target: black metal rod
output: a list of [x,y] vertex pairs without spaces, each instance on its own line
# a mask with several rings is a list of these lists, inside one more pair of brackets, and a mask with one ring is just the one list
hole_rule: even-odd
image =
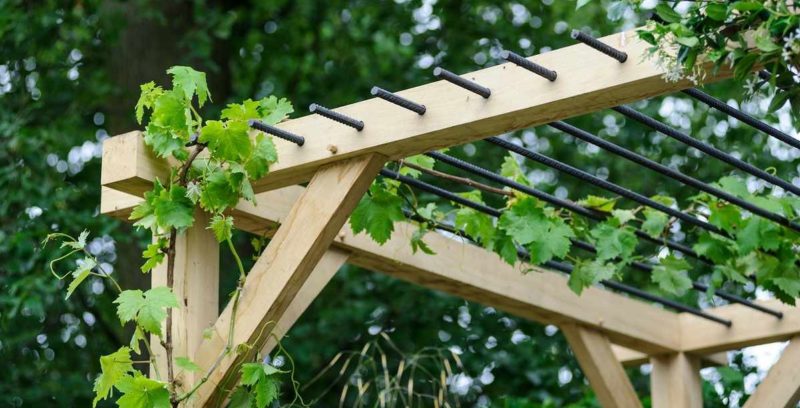
[[332,120],[354,128],[359,131],[363,130],[364,126],[364,122],[334,111],[324,107],[315,103],[313,103],[309,106],[309,110],[311,113],[315,113]]
[[249,120],[248,123],[251,128],[255,129],[260,131],[280,138],[294,143],[299,146],[303,146],[305,141],[304,137],[296,135],[290,132],[281,129],[274,126],[269,125],[257,120]]
[[[594,220],[601,221],[607,218],[608,214],[593,210],[579,205],[571,201],[558,198],[549,194],[507,178],[481,167],[445,154],[437,152],[428,152],[428,156],[452,166],[490,180],[537,198],[549,203],[557,207],[566,209],[572,212]],[[637,236],[658,245],[665,245],[670,248],[702,261],[710,262],[699,255],[689,247],[685,245],[668,239],[664,240],[653,237],[643,231],[636,229],[635,232]]]
[[549,126],[629,160],[687,185],[710,194],[757,215],[800,232],[800,226],[782,215],[766,210],[738,197],[663,165],[622,147],[607,141],[579,128],[575,127],[564,122],[552,122]]
[[443,79],[458,86],[477,94],[488,100],[491,94],[491,90],[476,83],[463,78],[447,70],[437,66],[433,71],[433,75],[438,78]]
[[797,139],[771,126],[740,110],[730,106],[724,102],[712,96],[697,89],[687,89],[682,91],[684,93],[695,99],[700,101],[709,106],[739,120],[744,123],[785,143],[790,145],[795,148],[800,149],[800,140]]
[[418,104],[374,85],[371,90],[371,95],[372,95],[404,108],[412,111],[420,115],[424,115],[426,111],[426,107],[424,105]]
[[555,81],[557,78],[557,72],[546,68],[510,51],[505,50],[500,53],[501,58],[515,64],[551,81]]
[[[380,170],[382,176],[391,178],[419,189],[462,204],[496,218],[501,212],[493,208],[467,199],[443,189],[407,176],[404,176],[385,168]],[[660,304],[684,312],[690,313],[730,327],[732,322],[709,314],[697,309],[669,299],[663,298],[625,284],[603,279],[600,283],[609,288]],[[567,263],[554,261],[546,261],[544,266],[569,274],[572,273],[573,266]],[[449,225],[437,223],[437,228],[442,225],[445,231],[458,235],[475,242],[469,235]],[[530,256],[527,251],[518,248],[517,253],[525,260],[530,260]]]
[[560,171],[604,189],[679,219],[693,225],[714,233],[725,236],[729,236],[725,231],[707,222],[664,205],[633,191],[615,184],[599,178],[579,169],[541,154],[496,137],[484,139],[503,148]]
[[572,38],[583,43],[588,46],[594,49],[615,59],[621,63],[624,63],[628,57],[627,53],[618,50],[600,41],[593,37],[578,30],[571,30],[571,36]]
[[[588,209],[567,200],[563,200],[514,181],[472,164],[448,155],[437,152],[431,152],[426,155],[440,161],[476,175],[483,177],[521,192],[541,199],[558,207],[567,209],[595,220],[602,220],[606,218],[605,214]],[[653,237],[640,230],[634,229],[638,236],[656,244],[665,245],[670,248],[709,263],[687,246],[670,240],[662,240]],[[735,295],[722,291],[714,291],[719,297],[734,303],[738,303],[780,318],[782,313],[753,303]],[[596,248],[587,242],[576,240],[571,240],[576,247],[592,253],[596,253]],[[630,266],[652,274],[652,266],[641,262],[633,262]],[[695,281],[693,285],[694,289],[703,292],[708,290],[707,286]]]
[[778,186],[796,195],[800,195],[800,188],[784,180],[741,160],[710,145],[668,126],[663,123],[626,106],[619,106],[612,109],[647,126],[657,131],[729,164],[739,169],[776,186]]

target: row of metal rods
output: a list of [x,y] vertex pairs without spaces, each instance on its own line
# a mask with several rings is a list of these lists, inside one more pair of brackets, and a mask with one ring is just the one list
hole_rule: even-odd
[[[727,201],[748,211],[800,232],[800,225],[779,214],[762,209],[740,198],[662,165],[575,127],[562,122],[549,124],[555,128],[705,192]],[[541,154],[518,146],[496,137],[485,139],[492,143],[629,199],[701,228],[728,237],[726,232],[707,222],[657,202],[642,195]],[[752,175],[800,196],[800,188],[694,138],[625,106],[620,106],[612,109],[660,132],[732,165]],[[800,148],[800,142],[770,126],[708,95],[696,90],[686,90],[688,95],[791,145]],[[491,95],[490,89],[437,66],[433,72],[435,77],[442,79],[488,99]],[[557,72],[546,68],[510,51],[503,51],[500,57],[551,81],[557,80]],[[627,60],[627,54],[613,48],[586,34],[573,30],[571,37],[623,63]],[[426,107],[378,87],[372,87],[372,95],[421,115],[426,114]],[[360,131],[365,127],[364,122],[316,104],[310,104],[309,111]],[[597,220],[606,216],[565,200],[561,200],[540,191],[532,190],[538,198]],[[303,137],[253,119],[249,125],[256,129],[302,146],[305,141]],[[687,246],[670,240],[658,240],[639,230],[635,231],[639,237],[665,245],[670,248],[709,263],[707,259],[699,256]],[[781,313],[758,305],[728,293],[716,292],[723,298],[780,317]],[[707,286],[694,281],[694,289],[706,291]],[[578,242],[576,246],[589,250],[588,243]],[[638,268],[653,270],[650,266],[643,264],[633,266]]]
[[[449,191],[413,178],[401,175],[391,170],[384,168],[380,173],[383,177],[391,178],[418,189],[457,203],[498,219],[502,215],[501,211],[477,202],[472,201]],[[606,286],[619,290],[637,297],[644,298],[681,311],[687,312],[729,326],[733,323],[729,320],[711,315],[700,310],[659,296],[653,295],[635,288],[616,282],[605,280],[600,283]],[[543,265],[571,274],[573,266],[567,263],[551,261]],[[573,245],[589,252],[595,253],[596,249],[592,244],[571,238]],[[524,258],[529,259],[527,253]]]
[[[601,221],[606,218],[606,214],[591,210],[567,200],[560,199],[549,194],[519,183],[476,165],[439,152],[431,152],[426,154],[437,161],[442,162],[470,173],[487,179],[520,192],[542,200],[556,206],[597,221]],[[637,236],[658,245],[665,245],[670,248],[681,252],[689,256],[708,262],[705,258],[700,257],[696,252],[684,245],[668,239],[661,239],[653,237],[641,230],[634,229]],[[780,318],[782,317],[782,313],[751,302],[738,296],[722,291],[715,291],[717,296],[728,301],[745,305]],[[652,272],[652,265],[637,262],[632,266],[647,272]],[[704,292],[708,290],[708,286],[698,282],[693,282],[693,288],[699,291]],[[582,249],[589,248],[583,245]]]

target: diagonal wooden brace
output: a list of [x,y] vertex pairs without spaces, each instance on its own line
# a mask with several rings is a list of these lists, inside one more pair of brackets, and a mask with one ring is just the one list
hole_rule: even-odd
[[[243,363],[252,360],[267,341],[276,323],[283,315],[371,182],[385,162],[385,157],[378,155],[367,156],[338,163],[319,170],[297,201],[263,253],[249,273],[244,284],[235,318],[235,328],[232,341],[239,353],[231,353],[224,358],[205,384],[189,403],[195,406],[220,406],[227,395],[227,391],[237,383],[239,366]],[[212,367],[219,356],[225,351],[228,340],[228,330],[233,311],[230,303],[214,325],[212,336],[201,344],[194,360],[203,370]]]

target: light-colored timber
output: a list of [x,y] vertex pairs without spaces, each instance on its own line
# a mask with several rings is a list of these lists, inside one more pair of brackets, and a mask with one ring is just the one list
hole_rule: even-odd
[[759,408],[763,407],[778,408],[795,408],[800,400],[800,337],[795,337],[784,349],[780,358],[770,369],[767,375],[745,404],[743,408]]
[[698,358],[683,353],[667,354],[651,358],[652,365],[651,378],[651,399],[653,408],[703,408],[702,387],[702,381],[700,375],[700,362]]

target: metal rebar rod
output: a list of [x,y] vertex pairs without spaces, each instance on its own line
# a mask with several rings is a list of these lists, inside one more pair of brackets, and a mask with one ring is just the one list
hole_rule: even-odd
[[500,52],[500,57],[516,65],[526,69],[552,82],[557,79],[557,72],[553,70],[548,69],[525,58],[520,55],[510,51],[505,50]]
[[486,99],[490,97],[491,93],[490,89],[463,78],[447,70],[437,66],[433,71],[433,75],[438,78],[443,79],[467,90],[477,94]]
[[309,106],[309,110],[311,113],[315,113],[332,120],[343,124],[350,127],[354,128],[358,131],[363,130],[364,126],[364,122],[350,117],[335,111],[329,109],[315,103],[313,103]]
[[[498,183],[542,200],[558,207],[566,209],[572,212],[594,220],[601,221],[607,218],[608,214],[593,210],[579,205],[571,201],[558,198],[549,194],[507,178],[476,165],[439,152],[428,152],[428,156],[452,166]],[[667,239],[663,240],[658,238],[653,237],[643,231],[636,229],[635,232],[638,237],[659,245],[665,245],[670,248],[707,263],[711,262],[702,257],[686,245]]]
[[621,63],[624,63],[628,57],[627,53],[618,50],[604,43],[593,37],[578,30],[571,30],[571,37],[576,40],[581,42],[594,49],[615,59]]
[[496,137],[484,139],[503,148],[560,171],[604,189],[679,219],[693,225],[714,233],[725,236],[730,236],[725,231],[707,222],[657,202],[633,191],[602,179],[574,167],[541,154]]
[[800,140],[793,137],[736,108],[730,106],[724,102],[712,96],[697,89],[688,89],[681,91],[695,99],[700,101],[709,106],[730,116],[735,118],[744,123],[785,143],[795,148],[800,149]]
[[635,163],[648,168],[682,183],[717,197],[752,213],[800,232],[800,225],[779,214],[766,210],[747,201],[666,166],[649,159],[639,154],[607,141],[584,130],[563,122],[552,122],[549,126],[622,157]]
[[[491,207],[473,201],[457,195],[449,191],[409,177],[402,176],[388,170],[381,175],[400,180],[404,183],[458,203],[494,217],[499,217],[503,212]],[[715,293],[722,298],[732,302],[741,304],[772,315],[781,318],[783,314],[753,303],[747,300],[732,294],[722,291],[716,291]],[[596,254],[598,249],[590,243],[576,239],[570,239],[571,243],[576,247],[585,251]],[[645,272],[652,273],[654,266],[640,262],[632,262],[630,266]],[[707,286],[695,281],[692,288],[703,293],[708,290]]]
[[273,126],[267,124],[257,120],[249,120],[248,123],[251,128],[255,129],[260,131],[294,143],[299,146],[303,146],[305,141],[304,137],[296,135],[292,133]]
[[371,90],[371,95],[372,95],[404,108],[412,111],[420,115],[424,115],[426,111],[426,107],[425,106],[414,102],[378,87],[374,86]]
[[695,148],[709,155],[727,163],[743,171],[792,193],[796,195],[800,195],[800,188],[788,182],[737,158],[714,147],[666,125],[665,124],[626,106],[619,106],[612,109],[649,127],[663,134],[673,138],[685,144]]

